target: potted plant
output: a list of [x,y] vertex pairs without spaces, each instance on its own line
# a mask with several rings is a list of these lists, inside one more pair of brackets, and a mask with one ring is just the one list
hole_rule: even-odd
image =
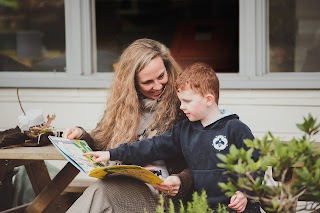
[[[265,211],[270,212],[281,212],[285,213],[294,212],[302,210],[315,210],[320,209],[320,148],[315,143],[313,136],[318,133],[320,126],[316,119],[309,114],[304,120],[303,124],[297,124],[297,126],[303,133],[300,138],[293,138],[288,142],[280,139],[269,132],[261,139],[245,140],[245,144],[251,149],[247,151],[242,148],[238,149],[232,145],[228,155],[217,154],[223,163],[218,165],[222,168],[226,168],[228,172],[237,173],[239,178],[236,180],[229,180],[228,183],[218,183],[225,192],[229,196],[239,189],[245,190],[249,198],[260,201]],[[274,186],[267,185],[263,178],[255,178],[252,172],[267,171],[271,166],[272,174],[266,173],[266,178],[273,178],[279,182]],[[261,150],[261,157],[255,162],[250,158],[255,148]],[[310,202],[298,208],[297,203],[303,196],[307,196]]]

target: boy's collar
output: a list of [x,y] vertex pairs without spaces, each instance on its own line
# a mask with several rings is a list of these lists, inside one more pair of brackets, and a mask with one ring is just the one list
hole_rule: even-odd
[[209,126],[214,123],[218,121],[219,120],[224,119],[222,118],[235,114],[230,111],[226,109],[219,109],[220,113],[221,113],[219,117],[218,115],[209,125],[206,126]]

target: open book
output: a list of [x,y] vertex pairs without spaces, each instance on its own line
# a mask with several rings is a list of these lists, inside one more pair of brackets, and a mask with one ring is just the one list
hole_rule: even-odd
[[106,176],[112,176],[123,175],[132,177],[140,180],[151,185],[155,185],[164,181],[161,178],[152,172],[140,166],[134,165],[105,165],[102,163],[96,163],[92,160],[90,156],[85,156],[82,154],[93,150],[89,146],[86,141],[82,140],[71,140],[59,137],[48,136],[53,145],[62,153],[65,158],[77,168],[81,171],[85,173],[89,176],[102,179]]

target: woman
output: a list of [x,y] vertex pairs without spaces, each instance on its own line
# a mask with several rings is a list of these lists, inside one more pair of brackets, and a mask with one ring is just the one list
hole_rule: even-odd
[[[124,50],[117,64],[115,72],[115,77],[112,85],[104,114],[94,130],[89,135],[82,127],[76,127],[68,129],[64,132],[64,137],[71,139],[78,138],[86,140],[94,150],[104,150],[116,147],[122,143],[127,142],[133,142],[140,139],[160,134],[169,129],[183,118],[183,114],[179,109],[180,104],[174,89],[174,82],[181,69],[172,57],[168,49],[162,44],[156,41],[149,39],[139,39],[134,42]],[[145,208],[148,212],[154,212],[158,203],[159,196],[157,192],[154,188],[134,179],[127,177],[116,177],[100,180],[90,186],[68,211],[71,212],[144,212]],[[146,168],[160,170],[161,168],[162,176],[167,179],[162,183],[156,186],[157,189],[177,199],[186,195],[191,188],[192,182],[190,173],[182,156],[178,156],[170,161],[166,161],[146,162]]]

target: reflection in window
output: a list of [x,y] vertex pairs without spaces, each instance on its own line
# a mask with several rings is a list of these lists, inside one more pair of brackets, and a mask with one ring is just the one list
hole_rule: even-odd
[[64,7],[64,0],[58,0],[52,1],[50,0],[14,0],[10,1],[0,1],[0,71],[65,71],[66,64],[65,57],[65,30]]
[[270,72],[320,72],[320,12],[320,1],[316,0],[269,0],[269,33],[270,55]]
[[238,54],[239,48],[239,0],[225,0],[221,1],[213,0],[203,0],[200,4],[198,0],[155,0],[151,1],[147,0],[95,0],[96,10],[97,54],[98,72],[109,72],[113,70],[113,65],[116,61],[124,48],[137,39],[146,37],[160,41],[169,47],[174,57],[183,68],[192,63],[201,61],[210,64],[218,72],[238,72],[239,68],[239,58]]

